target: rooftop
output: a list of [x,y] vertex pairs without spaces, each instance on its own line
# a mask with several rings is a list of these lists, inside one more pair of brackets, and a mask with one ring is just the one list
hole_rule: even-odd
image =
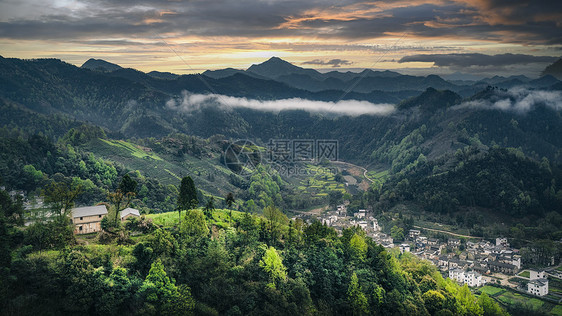
[[107,209],[105,205],[98,205],[96,206],[90,206],[74,208],[72,210],[72,215],[74,218],[79,217],[83,217],[99,215],[105,215],[108,213]]
[[132,208],[127,208],[123,210],[120,213],[121,218],[122,218],[128,215],[140,216],[140,214],[139,210]]

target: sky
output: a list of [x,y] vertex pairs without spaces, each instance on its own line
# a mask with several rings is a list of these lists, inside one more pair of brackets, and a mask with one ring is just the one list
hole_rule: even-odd
[[315,0],[90,0],[81,1],[64,0],[0,0],[0,54],[4,57],[31,58],[58,58],[78,66],[90,58],[98,58],[143,71],[159,70],[182,74],[230,67],[243,69],[274,56],[280,57],[298,66],[326,71],[330,70],[387,69],[416,74],[447,74],[459,72],[479,76],[523,74],[536,78],[542,69],[562,56],[562,1],[544,0],[527,1],[517,0],[400,0],[393,1]]

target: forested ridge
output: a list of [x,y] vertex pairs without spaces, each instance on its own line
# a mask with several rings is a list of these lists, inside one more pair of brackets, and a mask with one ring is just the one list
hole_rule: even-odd
[[[265,209],[265,217],[231,212],[232,224],[218,220],[228,214],[217,209],[206,215],[200,210],[185,211],[181,223],[161,228],[144,219],[127,222],[123,227],[108,229],[114,232],[120,231],[117,237],[107,233],[91,238],[74,238],[71,234],[67,242],[40,251],[29,230],[22,230],[15,219],[21,211],[21,204],[13,203],[5,191],[1,191],[2,214],[0,218],[2,245],[2,313],[22,315],[34,314],[51,315],[80,313],[91,314],[143,314],[252,315],[323,314],[354,315],[405,314],[424,315],[505,315],[504,311],[491,299],[484,295],[476,298],[466,286],[462,287],[448,279],[444,279],[430,263],[421,261],[408,254],[401,255],[378,246],[359,229],[346,229],[339,238],[334,230],[316,222],[308,226],[301,221],[290,221],[275,207]],[[127,236],[135,232],[143,232],[132,238]]]

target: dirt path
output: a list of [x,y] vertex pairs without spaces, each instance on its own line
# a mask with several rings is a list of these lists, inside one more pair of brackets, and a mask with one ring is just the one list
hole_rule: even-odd
[[323,212],[327,210],[329,207],[330,206],[326,205],[319,208],[317,208],[307,211],[302,211],[292,210],[291,212],[297,213],[308,214],[319,215]]
[[[332,163],[337,166],[343,167],[345,166],[348,170],[348,172],[354,176],[361,176],[369,182],[372,183],[375,182],[367,176],[367,174],[368,170],[365,168],[357,165],[342,161],[333,161]],[[367,190],[369,186],[368,186],[366,182],[365,185],[361,186],[360,184],[361,189],[366,190]]]
[[335,161],[331,163],[338,164],[342,164],[352,168],[356,168],[361,170],[362,172],[363,170],[363,177],[372,183],[373,182],[375,182],[367,176],[367,174],[368,170],[366,168],[356,165],[347,162],[341,161]]
[[442,230],[428,228],[414,225],[413,227],[431,231],[443,233],[448,234],[453,236],[469,238],[482,239],[482,237],[479,237],[467,235],[458,234]]

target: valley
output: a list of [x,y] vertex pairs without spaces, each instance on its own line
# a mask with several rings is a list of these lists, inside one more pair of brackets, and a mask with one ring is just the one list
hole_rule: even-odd
[[[300,67],[276,57],[242,70],[226,68],[193,75],[138,71],[101,60],[89,60],[81,68],[55,59],[27,60],[1,57],[0,70],[0,160],[2,218],[6,272],[0,280],[9,284],[12,294],[3,296],[12,313],[37,313],[36,305],[53,315],[62,312],[157,314],[269,314],[271,310],[303,314],[383,314],[398,310],[416,314],[431,314],[502,315],[509,313],[559,314],[557,267],[560,261],[562,229],[562,116],[560,110],[561,82],[550,74],[534,79],[521,76],[454,82],[435,75],[413,76],[391,71],[325,72]],[[550,295],[543,297],[527,293],[528,281],[510,279],[522,270],[549,271]],[[484,287],[453,278],[452,269],[489,280]],[[77,207],[94,207],[99,213],[75,217]],[[95,293],[124,297],[116,305],[105,305],[111,299]],[[79,224],[88,215],[95,217],[89,226]],[[120,212],[133,209],[129,220]],[[508,264],[510,273],[495,270]],[[494,243],[505,238],[511,246]],[[80,234],[81,229],[92,229],[94,233]],[[73,296],[83,302],[74,307]],[[93,286],[76,289],[85,282]],[[510,267],[517,258],[519,267]]]

